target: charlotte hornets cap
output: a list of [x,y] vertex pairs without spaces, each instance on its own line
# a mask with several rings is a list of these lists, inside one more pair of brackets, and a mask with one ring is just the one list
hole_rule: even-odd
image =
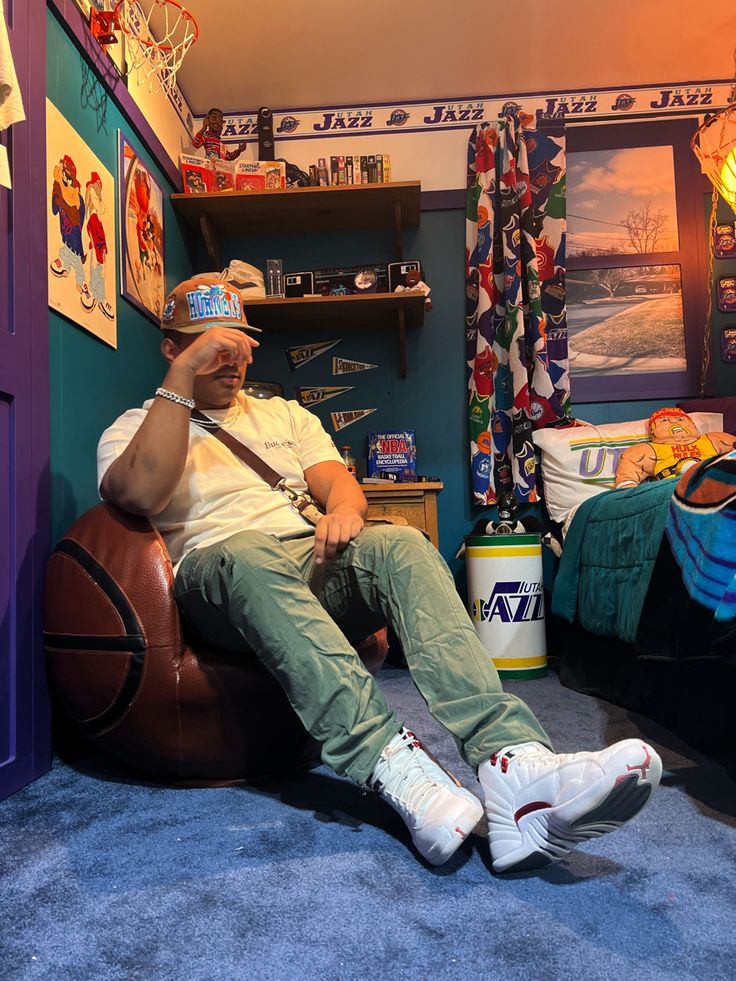
[[248,324],[240,295],[236,289],[217,274],[199,276],[183,281],[167,295],[160,324],[161,330],[174,330],[185,334],[200,333],[215,326],[221,326],[261,333],[260,329]]

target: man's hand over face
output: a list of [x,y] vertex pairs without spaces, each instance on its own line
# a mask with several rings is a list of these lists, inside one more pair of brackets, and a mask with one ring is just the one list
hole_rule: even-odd
[[187,368],[194,375],[204,375],[214,372],[223,365],[234,365],[251,364],[253,360],[252,349],[259,346],[259,342],[244,332],[233,328],[217,326],[209,329],[198,335],[176,358],[175,363]]
[[323,516],[316,526],[314,548],[315,562],[319,564],[334,559],[336,555],[343,551],[350,541],[356,538],[364,526],[363,518],[353,509],[338,510]]

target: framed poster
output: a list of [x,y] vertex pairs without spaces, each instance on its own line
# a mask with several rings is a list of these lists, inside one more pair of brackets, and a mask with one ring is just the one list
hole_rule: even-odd
[[50,306],[113,347],[117,347],[116,314],[116,282],[115,191],[114,178],[55,106],[46,99],[47,153],[46,163],[48,196],[47,201],[48,294]]
[[162,313],[165,290],[163,192],[148,168],[123,132],[119,129],[119,208],[121,268],[121,292],[125,298],[158,324]]

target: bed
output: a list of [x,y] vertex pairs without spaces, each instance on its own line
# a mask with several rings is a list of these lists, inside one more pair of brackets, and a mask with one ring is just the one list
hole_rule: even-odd
[[[545,503],[551,519],[564,531],[564,545],[552,592],[551,653],[559,656],[560,679],[568,687],[604,698],[652,718],[698,748],[726,759],[736,758],[736,744],[730,717],[736,695],[736,452],[689,470],[681,479],[662,480],[623,490],[611,490],[617,458],[625,447],[648,437],[645,420],[610,425],[535,433],[541,456]],[[702,433],[726,428],[723,413],[689,412]]]

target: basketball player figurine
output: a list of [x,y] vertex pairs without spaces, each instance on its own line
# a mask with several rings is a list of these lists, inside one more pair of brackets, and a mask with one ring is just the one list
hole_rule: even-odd
[[233,160],[240,156],[246,148],[247,144],[243,142],[234,150],[230,151],[226,150],[222,142],[221,135],[224,124],[224,118],[222,110],[212,107],[208,112],[203,125],[199,132],[192,138],[192,143],[195,148],[204,147],[205,155],[209,158]]
[[421,290],[425,295],[425,309],[428,311],[432,309],[432,301],[429,299],[430,287],[420,279],[420,275],[418,270],[409,270],[405,275],[406,286],[400,285],[396,287],[395,292],[402,292],[408,290]]

